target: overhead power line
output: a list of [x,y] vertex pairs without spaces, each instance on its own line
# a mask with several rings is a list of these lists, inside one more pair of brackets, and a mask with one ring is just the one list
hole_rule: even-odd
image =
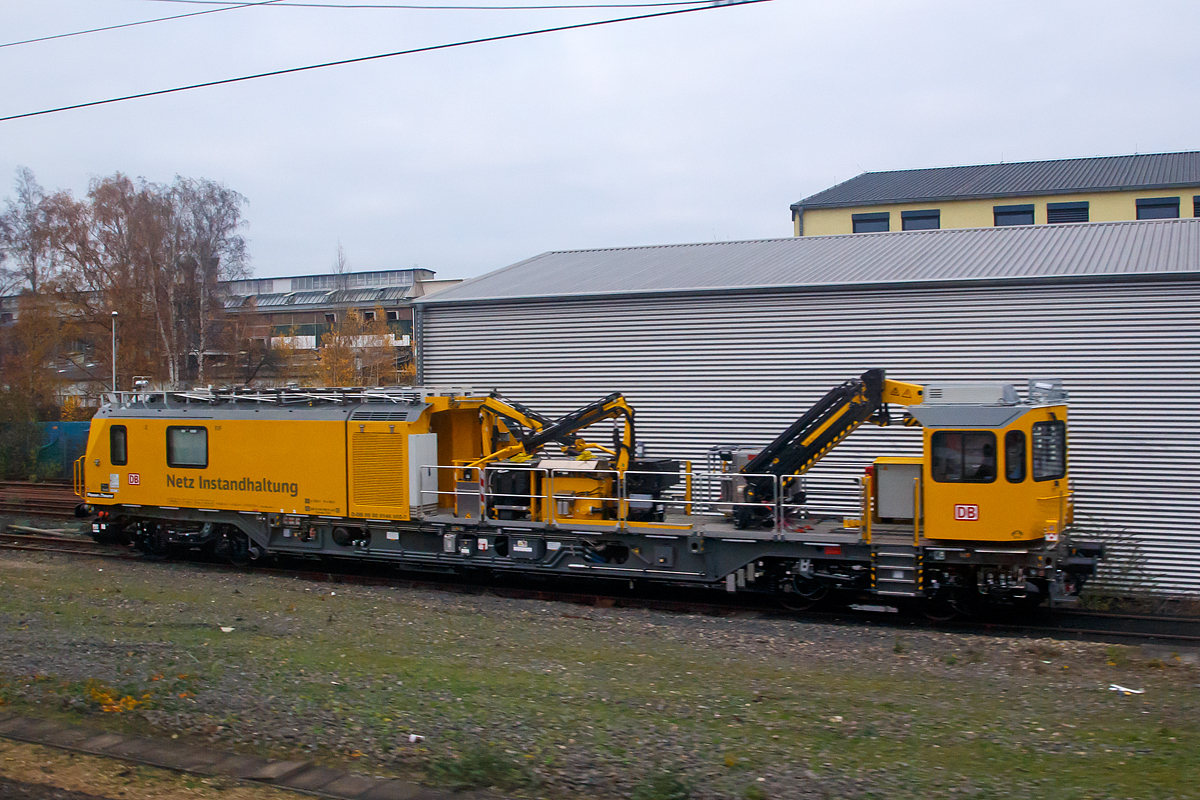
[[678,15],[726,7],[764,3],[772,0],[718,0],[710,4],[675,10],[552,27],[428,46],[271,71],[157,90],[0,117],[2,122],[162,95],[326,68],[366,62],[395,57],[528,37],[542,34],[610,25],[625,22]]
[[[337,3],[281,2],[272,4],[285,7],[360,10],[364,9],[441,10],[550,10],[573,9],[640,8],[715,5],[711,0],[678,0],[674,2],[647,2],[535,5],[446,5]],[[147,0],[151,2],[161,2],[197,5],[220,5],[227,4],[228,0]],[[714,3],[718,4],[735,4],[733,3]]]
[[185,18],[257,6],[261,6],[281,3],[284,0],[263,0],[259,2],[249,2],[233,5],[222,3],[223,7],[192,12],[170,16],[138,21],[88,29],[4,43],[0,43],[0,48],[10,47],[83,35],[120,29]]

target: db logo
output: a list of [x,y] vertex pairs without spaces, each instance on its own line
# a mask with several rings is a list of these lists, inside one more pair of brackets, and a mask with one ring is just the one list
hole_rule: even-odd
[[131,486],[136,485],[140,485],[140,473],[129,473],[127,479],[127,485]]
[[979,510],[977,505],[973,504],[957,504],[954,508],[954,517],[956,521],[977,521],[979,518]]

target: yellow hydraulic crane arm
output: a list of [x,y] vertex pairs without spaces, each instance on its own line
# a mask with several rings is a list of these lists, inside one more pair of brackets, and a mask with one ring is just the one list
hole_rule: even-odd
[[884,378],[883,382],[882,399],[884,403],[893,403],[910,406],[921,404],[924,400],[924,386],[916,384],[892,380]]
[[[617,469],[622,472],[627,469],[634,444],[633,410],[618,392],[579,409],[554,422],[518,404],[495,397],[488,397],[480,408],[530,431],[524,435],[512,430],[519,440],[515,443],[486,455],[467,466],[473,468],[523,455],[531,455],[550,442],[557,441],[570,450],[595,449],[617,457]],[[602,420],[619,416],[626,417],[622,441],[614,450],[575,437],[579,431]],[[490,433],[486,432],[485,441],[490,441]]]

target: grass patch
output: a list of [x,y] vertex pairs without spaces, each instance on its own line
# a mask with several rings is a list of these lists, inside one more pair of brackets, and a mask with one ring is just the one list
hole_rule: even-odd
[[513,791],[531,786],[534,782],[532,773],[529,768],[513,759],[495,747],[484,745],[474,745],[460,753],[434,760],[429,769],[430,780],[437,785],[458,789],[482,789],[493,788],[505,791]]
[[768,795],[764,788],[756,783],[747,786],[743,793],[744,800],[767,800]]
[[632,794],[632,800],[688,800],[691,796],[691,789],[676,774],[669,772],[660,772],[647,778],[637,785]]
[[[1194,753],[1200,750],[1200,695],[1194,668],[1156,669],[1124,648],[908,631],[897,633],[784,619],[724,619],[616,609],[564,614],[562,605],[386,587],[344,587],[244,573],[235,578],[190,566],[95,563],[62,559],[37,570],[6,566],[28,555],[0,555],[0,637],[0,695],[9,711],[87,720],[106,729],[162,735],[154,720],[213,746],[470,789],[494,786],[517,797],[683,797],[702,788],[706,797],[745,798],[813,772],[834,788],[866,775],[862,795],[901,800],[982,796],[993,790],[1031,798],[1194,796]],[[107,712],[87,694],[90,680],[115,700],[136,699],[133,709]],[[1106,690],[1111,682],[1147,690],[1145,695],[1125,696]],[[944,670],[944,664],[984,661],[987,669]],[[29,676],[33,664],[58,674]],[[651,763],[674,771],[649,774]]]

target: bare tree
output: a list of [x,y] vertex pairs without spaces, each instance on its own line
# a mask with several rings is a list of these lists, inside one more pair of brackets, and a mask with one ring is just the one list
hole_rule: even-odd
[[215,320],[223,314],[218,282],[246,276],[248,260],[245,238],[238,233],[244,224],[240,211],[246,200],[242,195],[214,181],[189,179],[177,176],[171,194],[181,233],[179,259],[190,291],[189,304],[193,310],[189,326],[197,355],[198,383],[205,384],[205,360],[210,341],[213,337]]
[[9,237],[7,220],[0,214],[0,296],[6,296],[14,294],[22,279],[14,261],[9,258],[9,247],[8,243]]
[[14,263],[21,284],[36,294],[42,292],[45,284],[54,278],[57,270],[56,252],[50,245],[45,205],[45,192],[27,167],[19,167],[15,184],[16,200],[8,199],[7,207],[0,219],[0,245]]
[[339,239],[337,243],[337,248],[334,266],[335,280],[335,289],[340,290],[347,288],[347,276],[348,261],[343,246]]
[[[163,201],[161,188],[143,181],[136,183],[121,174],[93,181],[86,201],[77,201],[64,191],[47,199],[53,244],[64,264],[60,298],[77,338],[99,340],[109,331],[112,311],[117,311],[122,343],[120,373],[148,375],[177,384],[180,363],[177,325],[174,321],[174,283],[167,274],[173,267],[170,251],[170,206]],[[95,348],[96,360],[108,362],[108,348]]]

